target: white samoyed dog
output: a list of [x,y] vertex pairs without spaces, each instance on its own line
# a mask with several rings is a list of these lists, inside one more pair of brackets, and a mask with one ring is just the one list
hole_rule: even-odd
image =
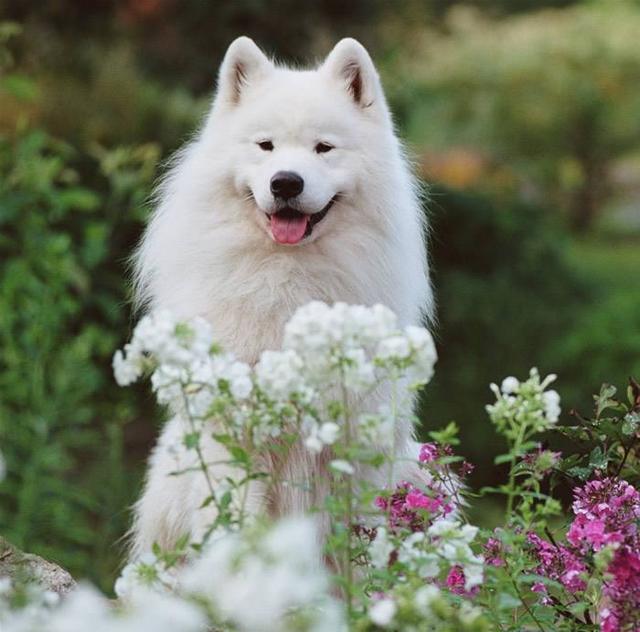
[[[352,38],[340,41],[321,65],[311,70],[297,70],[273,64],[249,37],[240,37],[230,45],[219,71],[217,93],[201,131],[179,154],[159,191],[158,204],[136,255],[136,297],[139,304],[151,309],[167,309],[183,320],[201,315],[210,321],[220,344],[246,362],[255,363],[263,350],[280,347],[284,325],[295,310],[311,300],[370,305],[381,302],[397,313],[402,325],[418,324],[432,313],[432,301],[424,239],[426,228],[418,190],[394,127],[377,72],[366,49]],[[176,468],[175,446],[185,431],[176,418],[166,425],[150,460],[144,493],[136,506],[132,547],[134,556],[148,550],[154,542],[170,548],[185,532],[198,539],[212,520],[211,508],[198,509],[208,494],[201,471],[169,476]],[[313,456],[302,445],[293,449],[285,465],[279,464],[285,480],[308,483],[283,485],[268,499],[257,484],[250,493],[252,511],[266,511],[278,515],[306,510],[327,493],[326,456]],[[396,432],[399,456],[417,455],[409,416]],[[203,447],[207,462],[225,461],[225,449],[211,439]],[[397,479],[420,478],[417,466],[397,467]],[[383,391],[367,399],[366,408],[375,409],[387,398]],[[229,475],[222,465],[212,467],[214,478]]]

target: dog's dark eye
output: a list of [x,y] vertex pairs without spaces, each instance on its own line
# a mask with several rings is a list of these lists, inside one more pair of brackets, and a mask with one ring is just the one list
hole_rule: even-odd
[[316,153],[326,153],[332,150],[333,146],[327,143],[321,142],[320,142],[316,144],[315,149]]
[[264,151],[272,151],[274,148],[273,142],[269,140],[264,140],[266,141],[261,141],[257,143],[260,148]]

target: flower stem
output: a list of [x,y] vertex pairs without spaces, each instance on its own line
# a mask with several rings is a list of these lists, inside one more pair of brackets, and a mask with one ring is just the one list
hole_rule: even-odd
[[522,423],[518,431],[511,453],[509,478],[507,490],[507,502],[505,518],[505,522],[509,524],[512,514],[514,497],[516,493],[515,484],[515,467],[517,459],[519,455],[526,431],[526,424]]
[[[352,620],[353,610],[353,580],[352,557],[352,538],[353,516],[353,486],[352,475],[346,474],[345,515],[346,543],[344,557],[344,564],[343,575],[345,586],[345,596],[349,620]],[[344,435],[346,454],[350,461],[351,453],[352,432],[347,393],[343,372],[341,385],[342,389],[343,408],[343,412],[345,420],[345,431]]]

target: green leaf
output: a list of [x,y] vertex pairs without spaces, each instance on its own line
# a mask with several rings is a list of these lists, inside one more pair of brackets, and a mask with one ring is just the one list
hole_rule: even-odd
[[220,510],[221,511],[222,511],[228,507],[231,503],[232,499],[232,495],[230,491],[226,491],[222,496],[218,505]]
[[622,433],[628,436],[634,435],[637,431],[640,424],[640,414],[635,412],[631,412],[624,416],[621,428]]
[[592,451],[589,457],[589,464],[592,468],[597,469],[605,469],[609,461],[609,458],[607,454],[603,452],[600,446],[596,446]]
[[596,417],[599,417],[605,409],[615,406],[619,403],[613,398],[617,391],[616,387],[605,383],[601,386],[600,393],[596,396],[594,398],[596,405]]
[[499,609],[503,610],[510,609],[514,609],[519,607],[522,605],[520,599],[508,593],[500,593],[498,597],[497,604]]
[[0,78],[0,88],[9,93],[19,101],[28,102],[34,101],[40,96],[40,91],[36,83],[28,77],[20,74],[10,74]]
[[524,584],[528,584],[541,583],[548,587],[557,589],[562,590],[563,586],[558,582],[550,579],[546,577],[531,573],[527,573],[522,575],[519,581]]
[[434,441],[441,445],[459,445],[459,440],[457,437],[459,429],[455,421],[451,421],[446,427],[440,430],[429,432],[429,437]]
[[186,433],[183,437],[183,441],[184,445],[187,449],[195,449],[199,444],[200,436],[200,432],[194,432],[190,433]]
[[576,466],[568,469],[566,472],[570,477],[577,478],[581,480],[586,480],[590,476],[592,472],[592,468],[588,467]]
[[208,506],[215,500],[213,496],[211,495],[209,495],[202,503],[200,506],[200,509],[206,508]]
[[590,604],[587,602],[579,601],[579,602],[567,605],[568,610],[573,614],[577,616],[581,616],[590,608]]
[[244,465],[248,464],[250,460],[248,454],[245,450],[238,446],[228,446],[228,450],[235,461],[239,463]]
[[61,191],[58,195],[58,200],[67,208],[83,211],[91,211],[99,207],[100,199],[97,194],[90,190],[78,187],[74,187]]

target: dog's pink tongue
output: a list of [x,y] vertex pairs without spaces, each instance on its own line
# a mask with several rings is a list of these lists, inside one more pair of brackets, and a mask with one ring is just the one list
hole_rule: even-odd
[[305,234],[309,219],[307,215],[300,214],[293,217],[282,216],[279,214],[273,214],[271,217],[271,230],[274,238],[278,243],[285,244],[295,244],[301,241]]

